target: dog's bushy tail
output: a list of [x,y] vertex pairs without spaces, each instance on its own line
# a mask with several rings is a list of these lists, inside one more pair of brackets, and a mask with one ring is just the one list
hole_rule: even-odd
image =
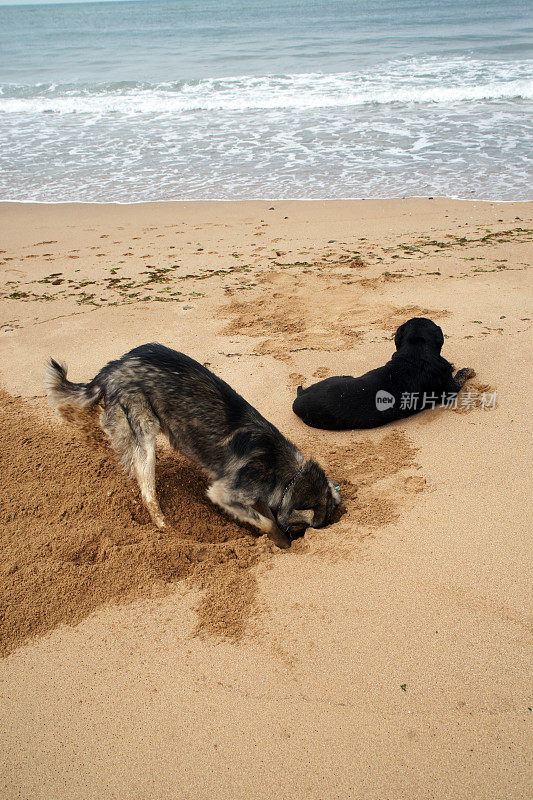
[[56,408],[61,408],[67,406],[74,406],[85,408],[96,404],[102,396],[102,390],[92,382],[87,384],[81,383],[73,383],[67,379],[67,368],[65,364],[58,363],[54,359],[50,359],[46,367],[45,380],[45,386],[50,403]]

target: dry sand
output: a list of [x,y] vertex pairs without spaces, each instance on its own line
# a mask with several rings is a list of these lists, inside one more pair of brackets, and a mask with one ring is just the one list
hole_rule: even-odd
[[[1,382],[0,627],[4,657],[0,662],[0,797],[69,800],[260,800],[431,800],[528,798],[532,708],[530,664],[530,464],[531,313],[530,306],[531,204],[499,204],[421,199],[388,201],[171,203],[125,206],[0,204],[0,378]],[[157,484],[174,528],[163,536],[150,525],[132,482],[115,469],[113,457],[91,424],[63,423],[48,412],[42,389],[43,363],[50,354],[66,360],[72,380],[87,380],[109,359],[153,339],[205,361],[341,482],[345,503],[339,521],[282,551],[225,518],[203,498],[204,479],[162,447]],[[379,431],[337,433],[308,429],[290,412],[295,386],[332,374],[359,374],[390,357],[394,328],[413,315],[430,315],[445,329],[445,357],[478,372],[469,392],[498,392],[496,408],[436,409]]]

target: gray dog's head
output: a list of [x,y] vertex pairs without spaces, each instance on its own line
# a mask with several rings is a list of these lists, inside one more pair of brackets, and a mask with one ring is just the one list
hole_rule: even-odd
[[332,482],[328,480],[322,468],[314,460],[309,460],[303,466],[292,481],[286,487],[277,515],[277,522],[282,531],[292,539],[303,535],[307,527],[319,528],[331,524],[334,510],[342,502],[339,490]]

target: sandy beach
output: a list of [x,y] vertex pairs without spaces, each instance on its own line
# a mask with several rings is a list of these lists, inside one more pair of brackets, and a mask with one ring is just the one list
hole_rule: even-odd
[[[8,800],[263,800],[520,800],[529,796],[531,721],[531,412],[531,204],[420,199],[329,201],[168,202],[130,205],[0,203],[0,385],[2,389],[0,615],[0,796]],[[87,381],[109,360],[147,341],[159,341],[207,364],[340,482],[344,501],[339,521],[282,551],[226,518],[204,499],[204,479],[161,446],[157,483],[172,529],[162,535],[151,524],[132,481],[119,471],[106,444],[88,424],[61,422],[48,408],[42,384],[44,364],[51,355],[68,363],[70,380]],[[309,429],[290,411],[296,387],[335,374],[361,374],[391,357],[395,328],[412,316],[429,316],[446,334],[443,355],[458,367],[473,367],[477,373],[456,410],[438,408],[378,430],[335,433]]]

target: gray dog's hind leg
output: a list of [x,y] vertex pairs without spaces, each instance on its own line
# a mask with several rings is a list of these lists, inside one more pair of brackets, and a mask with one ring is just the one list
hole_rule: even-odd
[[139,486],[144,505],[147,509],[154,524],[160,529],[165,528],[165,520],[156,496],[155,479],[156,438],[159,425],[152,420],[144,418],[143,424],[138,423],[133,431],[125,409],[118,405],[114,405],[103,414],[101,421],[102,428],[107,435],[113,448],[120,457],[123,464],[129,473],[134,475]]
[[133,469],[140,488],[143,501],[147,509],[154,524],[160,529],[165,529],[165,520],[156,495],[155,478],[156,442],[155,436],[145,439],[142,446],[136,446],[133,457]]
[[255,508],[237,500],[235,496],[224,480],[225,479],[221,479],[214,482],[207,490],[207,495],[210,500],[240,522],[244,522],[252,525],[265,533],[280,547],[287,547],[291,544],[286,537],[278,527],[270,511],[268,511],[269,516],[260,512]]

